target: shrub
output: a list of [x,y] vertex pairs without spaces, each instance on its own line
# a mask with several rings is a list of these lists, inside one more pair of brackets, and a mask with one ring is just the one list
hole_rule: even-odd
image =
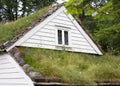
[[118,54],[116,55],[120,54],[120,22],[119,24],[111,26],[112,27],[102,29],[96,33],[96,38],[101,45],[103,50],[106,51],[108,51],[114,54]]

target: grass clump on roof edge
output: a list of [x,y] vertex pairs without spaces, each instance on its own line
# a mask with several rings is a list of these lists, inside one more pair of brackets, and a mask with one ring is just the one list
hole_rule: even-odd
[[33,67],[35,71],[39,72],[40,73],[45,76],[50,77],[57,77],[62,79],[63,81],[71,83],[86,85],[96,85],[95,81],[119,81],[120,83],[120,56],[114,56],[107,54],[102,56],[98,56],[85,54],[69,52],[62,51],[58,51],[42,49],[29,48],[19,47],[21,53],[21,57],[23,57],[27,63]]
[[28,26],[33,22],[39,18],[41,18],[47,11],[48,13],[48,11],[50,7],[45,7],[41,9],[33,14],[30,15],[19,19],[15,21],[9,22],[8,22],[4,24],[1,23],[0,26],[0,45],[6,42],[7,41],[9,41],[13,39],[13,37],[14,37],[19,33],[24,30],[27,29]]

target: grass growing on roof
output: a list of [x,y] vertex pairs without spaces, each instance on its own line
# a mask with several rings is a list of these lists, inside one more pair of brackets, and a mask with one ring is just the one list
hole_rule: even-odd
[[27,29],[28,26],[34,21],[41,17],[48,11],[49,7],[46,7],[44,8],[29,16],[22,18],[21,18],[17,20],[12,22],[8,22],[4,24],[1,24],[0,22],[0,45],[7,41],[11,40],[12,38],[22,31],[26,29]]
[[88,55],[75,53],[62,51],[47,50],[43,49],[25,48],[21,48],[23,47],[19,48],[21,52],[21,56],[25,59],[25,61],[33,67],[34,67],[34,70],[41,73],[42,75],[52,77],[58,77],[65,81],[70,83],[87,84],[95,85],[94,79],[95,80],[102,81],[107,80],[111,81],[115,80],[120,80],[120,56],[112,56],[108,55],[100,56]]

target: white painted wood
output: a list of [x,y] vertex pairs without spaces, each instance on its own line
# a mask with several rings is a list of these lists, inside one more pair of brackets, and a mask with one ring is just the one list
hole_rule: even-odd
[[71,28],[74,28],[74,26],[70,25],[72,26],[69,26],[65,24],[52,22],[49,22],[48,25],[55,26],[59,26]]
[[46,33],[36,32],[35,35],[43,36],[48,37],[55,37],[55,33],[51,34],[53,33]]
[[54,40],[55,37],[48,37],[50,38],[43,36],[33,35],[35,36],[33,36],[29,39],[38,40],[44,40],[48,41],[46,40],[51,41],[55,41],[55,38]]
[[[70,14],[67,14],[65,13],[66,11],[65,7],[63,6],[50,16],[47,18],[42,22],[35,27],[30,31],[23,37],[19,40],[13,45],[9,48],[6,50],[8,51],[15,46],[23,46],[27,47],[44,48],[49,49],[62,50],[63,48],[62,46],[58,46],[57,30],[60,29],[62,30],[62,34],[64,35],[63,29],[64,30],[67,30],[69,34],[69,42],[70,44],[68,45],[69,47],[70,48],[66,47],[66,50],[75,52],[79,52],[90,53],[102,55],[102,53],[95,44],[90,38],[87,34],[77,22]],[[64,44],[64,37],[62,38],[62,40]],[[63,46],[65,45],[63,44],[62,44]]]
[[[22,69],[18,64],[19,63],[16,63],[14,59],[9,55],[7,54],[2,54],[4,55],[0,55],[0,86],[34,86],[32,80],[26,75]],[[2,64],[2,63],[6,63],[7,64]]]
[[39,48],[51,49],[55,49],[55,45],[51,45],[49,44],[50,45],[46,44],[39,44],[35,43],[37,44],[33,43],[23,43],[21,46],[27,47],[26,46],[28,47]]
[[70,22],[68,18],[66,17],[62,17],[58,15],[58,17],[57,15],[55,19],[65,21]]
[[[71,21],[67,22],[69,21],[65,21],[57,19],[54,19],[50,21],[53,22],[57,24],[60,24],[58,23],[62,24],[66,25],[64,24],[68,25],[73,26],[72,22]],[[61,21],[62,21],[62,22],[61,23]]]
[[81,41],[77,42],[76,41],[72,41],[72,45],[81,46],[89,46],[91,45],[86,42]]
[[50,41],[46,40],[39,40],[29,39],[25,42],[28,43],[32,43],[45,44],[54,44],[56,42],[49,40]]
[[[50,34],[52,34],[50,33],[55,34],[55,31],[53,30],[48,29],[44,28],[42,28],[42,29],[38,31],[38,32],[42,34],[42,33],[46,33],[45,34],[47,33]],[[48,26],[48,28],[49,28],[49,27]]]

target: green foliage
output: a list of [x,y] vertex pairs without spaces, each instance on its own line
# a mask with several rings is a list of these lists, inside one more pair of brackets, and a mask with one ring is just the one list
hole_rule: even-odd
[[70,13],[74,14],[76,16],[77,14],[77,19],[79,19],[83,22],[82,23],[89,31],[90,32],[94,35],[95,34],[95,37],[92,37],[95,38],[96,36],[96,40],[98,40],[98,41],[102,47],[103,50],[109,52],[113,53],[114,54],[120,54],[120,34],[119,36],[120,30],[120,8],[119,10],[120,5],[120,1],[116,0],[88,0],[90,1],[86,0],[70,0],[66,5]]
[[96,40],[97,38],[99,42],[102,46],[104,50],[108,50],[109,52],[113,52],[115,54],[120,54],[120,22],[119,24],[111,26],[112,27],[102,29],[96,33]]
[[85,16],[87,17],[82,20],[82,25],[86,28],[87,28],[88,31],[93,35],[95,35],[93,34],[97,31],[95,30],[99,30],[99,29],[97,25],[97,21],[95,20],[94,19],[94,18],[90,16]]
[[49,6],[55,3],[57,1],[55,0],[0,0],[0,22],[3,21],[4,21],[4,22],[17,20],[19,18],[30,15],[31,14],[37,10],[47,6]]
[[62,51],[58,51],[42,49],[27,48],[19,47],[19,48],[21,52],[21,57],[23,57],[26,61],[29,64],[33,67],[35,71],[37,71],[43,75],[47,77],[57,77],[62,79],[62,80],[66,82],[78,84],[85,85],[96,85],[95,81],[104,81],[111,80],[109,81],[119,80],[120,78],[120,67],[119,69],[120,61],[120,56],[113,56],[107,55],[109,54],[100,57],[100,56],[89,55],[77,53]]
[[49,7],[46,7],[44,8],[29,16],[22,18],[21,18],[16,21],[12,22],[8,22],[4,24],[0,24],[0,45],[6,42],[7,41],[11,40],[12,38],[13,40],[13,36],[14,37],[19,33],[24,30],[27,29],[28,26],[34,21],[41,17],[48,11]]
[[120,1],[112,0],[110,1],[104,6],[100,9],[99,10],[100,13],[95,16],[94,18],[97,19],[98,23],[97,26],[98,26],[100,30],[98,32],[97,30],[96,37],[96,38],[102,46],[102,48],[106,51],[111,52],[113,54],[120,54],[120,22],[119,24],[120,20],[120,16],[119,15],[120,11],[119,9]]
[[69,12],[72,14],[85,16],[86,15],[91,15],[89,14],[93,13],[94,10],[90,9],[91,0],[70,0],[65,4]]

